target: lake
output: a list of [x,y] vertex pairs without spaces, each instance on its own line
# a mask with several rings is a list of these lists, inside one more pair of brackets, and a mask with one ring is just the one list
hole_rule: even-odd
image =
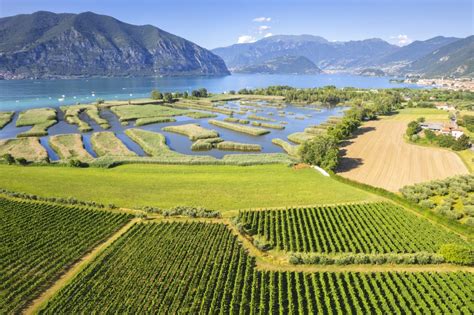
[[[0,110],[16,110],[13,121],[0,131],[0,139],[14,138],[19,133],[27,130],[31,127],[16,127],[15,124],[20,110],[38,107],[57,107],[64,105],[93,102],[99,98],[107,100],[119,100],[149,97],[151,90],[156,89],[163,91],[191,91],[205,86],[210,92],[217,93],[244,88],[255,88],[273,85],[287,85],[300,88],[325,86],[370,88],[419,87],[415,85],[388,82],[390,77],[371,77],[342,74],[296,75],[265,75],[235,74],[230,76],[220,77],[180,77],[104,78],[49,80],[22,80],[0,81]],[[239,152],[213,150],[201,152],[191,151],[191,142],[187,137],[160,130],[165,126],[181,124],[197,123],[204,127],[218,131],[222,138],[229,141],[257,144],[262,145],[262,152],[271,153],[284,151],[270,141],[274,138],[286,139],[289,134],[301,131],[311,125],[318,125],[332,116],[342,116],[344,107],[322,108],[318,111],[287,104],[283,111],[295,114],[284,117],[278,117],[278,109],[269,107],[256,115],[276,118],[285,124],[285,130],[271,130],[270,134],[257,137],[247,135],[208,124],[208,119],[193,119],[185,116],[177,117],[177,122],[153,124],[139,127],[143,129],[163,133],[170,148],[183,154],[208,155],[220,158],[226,154],[234,154]],[[102,109],[101,114],[111,125],[111,129],[126,146],[140,156],[146,155],[141,148],[124,133],[125,129],[133,127],[133,121],[126,127],[122,126],[115,115],[109,109]],[[79,133],[77,126],[66,123],[62,111],[58,110],[59,123],[48,129],[50,135]],[[90,143],[91,132],[104,131],[86,115],[82,113],[81,118],[90,124],[94,131],[83,134],[84,147],[93,157],[97,156]],[[41,143],[47,150],[51,160],[58,160],[57,156],[48,143],[49,136],[40,138]],[[227,106],[239,110],[240,102],[228,102]],[[227,115],[218,114],[217,119],[223,120]],[[246,118],[246,115],[235,114],[236,118]]]
[[400,83],[389,83],[390,77],[373,77],[342,74],[294,75],[234,74],[229,76],[217,77],[161,77],[123,78],[93,78],[46,80],[0,80],[0,110],[22,110],[28,108],[49,106],[56,107],[63,105],[82,103],[90,103],[100,98],[107,100],[118,99],[122,100],[136,98],[149,97],[151,90],[156,89],[164,92],[183,91],[190,91],[203,87],[214,93],[219,93],[231,90],[238,90],[242,88],[255,88],[273,85],[287,85],[302,88],[332,85],[339,87],[376,88],[389,88],[402,87],[421,88],[417,85]]

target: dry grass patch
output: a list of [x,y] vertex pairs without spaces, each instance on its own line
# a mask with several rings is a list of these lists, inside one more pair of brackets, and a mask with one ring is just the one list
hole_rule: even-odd
[[279,138],[274,138],[276,139],[272,139],[272,143],[281,147],[284,151],[290,155],[295,156],[297,156],[298,152],[299,145],[293,145],[288,142],[283,140]]
[[93,158],[84,148],[82,140],[82,135],[78,134],[65,134],[63,135],[54,135],[49,138],[49,143],[51,147],[58,155],[62,160],[74,159],[78,159],[82,161],[92,160]]
[[0,156],[6,154],[10,154],[16,159],[23,158],[29,162],[40,162],[47,161],[48,157],[47,153],[45,149],[40,143],[38,137],[27,137],[29,138],[12,139],[0,140]]
[[255,136],[258,136],[270,133],[270,131],[262,128],[252,127],[248,126],[238,125],[231,123],[223,121],[215,120],[212,119],[208,121],[209,123],[220,127],[239,132]]
[[129,150],[122,142],[119,138],[117,138],[113,132],[98,132],[92,134],[91,139],[91,143],[94,150],[99,156],[137,156],[134,152]]
[[12,118],[13,118],[14,112],[0,112],[0,130],[10,122],[11,122]]
[[356,138],[352,140],[344,147],[345,153],[339,168],[339,174],[343,176],[360,182],[394,191],[398,191],[403,186],[447,177],[460,174],[467,174],[468,170],[459,157],[453,152],[441,148],[423,147],[407,143],[404,138],[407,125],[406,121],[384,119],[384,120],[366,122],[359,130]]
[[18,118],[16,122],[16,127],[28,126],[32,126],[32,128],[25,132],[18,134],[17,137],[32,137],[44,136],[48,134],[47,129],[53,125],[57,123],[56,110],[51,108],[40,108],[36,109],[29,109],[20,113]]
[[297,132],[289,135],[288,134],[288,139],[293,142],[299,144],[301,144],[314,138],[316,134],[312,134],[304,132]]
[[221,150],[234,151],[261,151],[261,146],[257,144],[251,144],[241,143],[230,141],[225,141],[217,143],[217,149]]
[[195,141],[199,139],[215,138],[220,136],[216,130],[211,130],[204,128],[197,124],[184,124],[186,125],[170,126],[162,128],[162,130],[179,134],[187,136],[191,141]]

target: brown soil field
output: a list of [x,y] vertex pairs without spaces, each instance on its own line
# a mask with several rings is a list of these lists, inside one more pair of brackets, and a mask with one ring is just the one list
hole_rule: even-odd
[[342,149],[345,154],[342,158],[337,173],[342,176],[360,182],[379,187],[392,191],[397,191],[403,186],[447,177],[460,174],[467,174],[468,170],[461,160],[455,153],[445,149],[424,147],[408,143],[404,139],[407,123],[406,121],[390,120],[369,121],[360,128],[356,137],[348,141]]

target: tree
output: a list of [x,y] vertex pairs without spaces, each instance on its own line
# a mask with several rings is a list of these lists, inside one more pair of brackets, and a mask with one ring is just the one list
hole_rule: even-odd
[[422,129],[419,123],[420,122],[415,121],[411,121],[408,125],[408,127],[406,131],[406,135],[409,137],[413,136],[414,135],[419,133]]
[[328,135],[319,135],[309,141],[304,142],[301,146],[299,153],[303,161],[304,162],[312,165],[316,165],[328,170],[333,170],[337,166],[338,162],[338,154],[339,152],[336,139]]
[[22,157],[16,159],[16,160],[18,164],[23,165],[23,166],[28,164],[27,160],[24,158],[20,158]]
[[7,164],[11,165],[15,163],[15,159],[14,158],[10,153],[7,153],[2,156],[2,157],[5,161]]
[[173,102],[173,95],[170,93],[164,93],[163,98],[164,102],[170,103]]
[[444,134],[437,136],[437,141],[439,146],[442,147],[448,148],[452,147],[455,143],[456,142],[455,138],[450,135]]
[[434,141],[436,139],[436,135],[433,131],[429,129],[425,129],[424,132],[425,138],[430,142]]
[[189,96],[188,92],[186,90],[183,94],[183,98],[188,98]]
[[158,100],[163,99],[163,97],[162,93],[157,90],[153,90],[151,93],[151,98],[154,100]]
[[452,149],[456,151],[459,151],[467,149],[471,146],[469,137],[464,134],[461,136],[460,136],[452,146]]

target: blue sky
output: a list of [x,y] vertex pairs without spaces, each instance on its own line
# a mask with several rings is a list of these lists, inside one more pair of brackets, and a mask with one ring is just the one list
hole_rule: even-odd
[[322,36],[330,40],[346,41],[378,37],[393,43],[402,45],[418,39],[423,40],[439,35],[465,37],[473,34],[473,5],[471,0],[343,0],[296,0],[292,1],[270,0],[154,0],[135,1],[115,0],[0,0],[0,17],[24,13],[30,13],[41,10],[76,13],[88,11],[109,15],[132,24],[151,24],[192,41],[206,48],[215,48],[241,42],[253,41],[267,36],[281,34],[310,34]]

